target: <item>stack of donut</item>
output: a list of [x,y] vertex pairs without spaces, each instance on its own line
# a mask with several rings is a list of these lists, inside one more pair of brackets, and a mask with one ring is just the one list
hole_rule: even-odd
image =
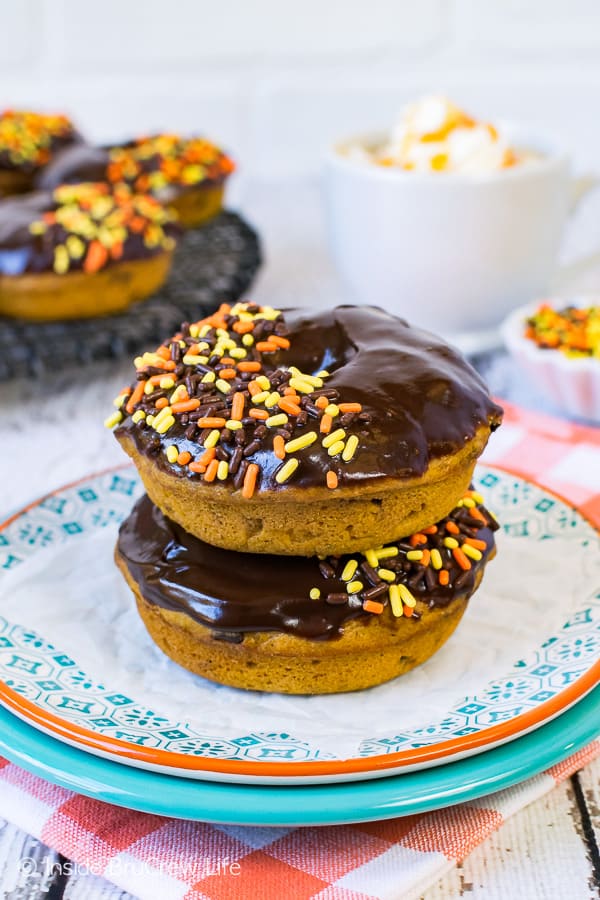
[[156,291],[168,276],[175,240],[181,228],[198,228],[221,210],[226,179],[235,166],[224,152],[204,138],[162,134],[109,147],[95,147],[86,143],[66,116],[7,110],[0,115],[0,315],[40,320],[94,317],[119,312]]
[[495,520],[471,485],[474,464],[503,416],[478,375],[462,357],[440,340],[374,307],[341,306],[327,312],[276,309],[237,302],[196,323],[186,323],[157,349],[135,359],[136,378],[115,400],[116,410],[106,422],[138,469],[147,492],[120,528],[115,560],[134,593],[140,614],[156,644],[180,665],[210,680],[240,688],[298,694],[336,693],[369,687],[402,675],[434,654],[455,629],[494,552]]

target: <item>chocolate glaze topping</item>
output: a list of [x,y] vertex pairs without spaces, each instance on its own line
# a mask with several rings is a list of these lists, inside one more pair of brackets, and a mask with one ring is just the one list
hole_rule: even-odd
[[[40,233],[32,233],[31,226],[41,221],[46,213],[53,213],[61,206],[53,192],[41,190],[0,200],[0,276],[17,276],[26,273],[35,273],[53,271],[57,246],[65,244],[70,234],[60,223],[55,222]],[[132,260],[153,256],[162,250],[162,246],[147,246],[142,233],[128,231],[122,242],[122,252],[116,261]],[[68,270],[83,269],[85,262],[85,253],[77,257],[70,257]],[[164,230],[167,235],[177,235],[180,231],[174,223],[166,222]],[[96,228],[102,223],[100,219],[93,224]],[[90,242],[86,237],[85,246]]]
[[[120,529],[117,550],[146,601],[162,608],[183,613],[214,631],[215,638],[239,642],[247,632],[284,632],[314,640],[333,639],[341,636],[345,623],[359,617],[378,618],[362,608],[365,596],[370,591],[387,606],[388,586],[360,554],[326,559],[238,553],[213,547],[192,536],[168,518],[145,496],[138,501]],[[477,575],[494,549],[495,521],[486,512],[487,526],[471,516],[468,508],[453,510],[448,518],[459,525],[462,540],[466,535],[486,544],[480,561],[471,560],[471,569],[463,571],[443,543],[445,519],[439,526],[439,534],[427,537],[429,547],[437,546],[449,575],[449,585],[439,585],[437,571],[406,561],[406,553],[412,546],[399,541],[398,556],[383,559],[379,565],[395,572],[396,583],[407,584],[415,599],[431,607],[446,606],[454,600],[468,598],[473,591]],[[347,595],[347,584],[339,576],[350,558],[359,562],[356,577],[364,582],[365,590],[359,594]],[[399,626],[410,628],[413,620],[420,618],[419,604],[410,619],[399,621]],[[310,590],[319,588],[320,598],[310,599]]]
[[[280,485],[275,478],[283,463],[273,452],[271,432],[256,442],[253,438],[257,428],[268,433],[262,421],[246,420],[242,442],[237,431],[218,444],[223,458],[231,460],[239,442],[244,448],[244,460],[261,466],[257,491],[285,490],[289,487],[324,486],[326,471],[334,470],[340,486],[378,481],[387,477],[408,478],[424,474],[431,460],[457,451],[472,439],[480,426],[499,427],[503,410],[491,400],[483,380],[458,352],[441,340],[376,307],[340,306],[328,311],[284,309],[276,328],[290,340],[290,349],[262,355],[263,370],[267,375],[292,365],[311,375],[325,369],[330,373],[323,385],[336,402],[360,403],[363,411],[347,426],[347,433],[356,434],[360,442],[353,458],[347,462],[330,456],[319,440],[294,454],[300,463],[292,478]],[[194,416],[175,416],[175,423],[162,436],[142,421],[135,423],[129,415],[115,430],[116,438],[130,437],[139,452],[154,457],[159,467],[180,477],[201,479],[186,467],[169,463],[164,450],[173,444],[180,452],[188,451],[195,461],[202,453],[203,432],[193,428]],[[215,402],[214,410],[207,415],[230,417],[223,397],[211,386],[199,383],[206,368],[185,367],[180,360],[174,376],[194,390],[189,397],[199,397],[203,410]],[[294,423],[293,438],[319,428],[319,420],[313,416],[315,397],[301,399],[308,413],[303,424]],[[153,394],[142,399],[140,407],[155,413]],[[230,395],[246,387],[235,383]],[[220,482],[214,482],[213,489],[222,489]],[[339,418],[332,427],[339,428]],[[173,346],[167,339],[165,347]]]

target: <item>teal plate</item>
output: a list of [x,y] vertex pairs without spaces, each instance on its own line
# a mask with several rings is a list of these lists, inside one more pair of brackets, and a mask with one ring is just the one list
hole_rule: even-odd
[[225,824],[278,826],[330,825],[383,819],[424,812],[466,801],[509,787],[537,774],[582,748],[600,733],[600,686],[577,704],[551,722],[520,738],[479,755],[430,769],[368,781],[295,787],[221,784],[169,776],[132,768],[88,754],[46,736],[0,707],[0,754],[47,780],[99,800],[154,814]]

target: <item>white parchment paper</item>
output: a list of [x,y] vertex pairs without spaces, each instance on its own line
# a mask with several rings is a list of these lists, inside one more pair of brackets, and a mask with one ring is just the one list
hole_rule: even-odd
[[332,696],[296,697],[248,692],[217,686],[187,672],[165,657],[149,638],[135,608],[133,598],[112,560],[116,531],[108,527],[90,536],[77,537],[61,548],[42,551],[28,563],[26,572],[16,570],[3,579],[2,615],[11,622],[31,628],[75,660],[86,674],[112,690],[128,695],[174,724],[183,722],[206,735],[228,740],[252,732],[284,732],[343,758],[355,755],[361,741],[439,722],[461,699],[482,693],[491,681],[515,674],[514,663],[531,655],[549,635],[554,635],[593,586],[600,584],[600,560],[595,540],[586,548],[578,546],[576,566],[572,562],[573,542],[559,538],[538,542],[497,533],[498,555],[488,566],[483,582],[453,637],[429,662],[397,680],[367,691]]

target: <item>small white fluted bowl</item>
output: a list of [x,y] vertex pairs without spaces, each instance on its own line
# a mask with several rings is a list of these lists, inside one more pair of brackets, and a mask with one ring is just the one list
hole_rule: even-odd
[[[589,357],[569,357],[557,350],[539,348],[536,343],[524,335],[526,319],[536,311],[541,300],[516,309],[506,318],[501,328],[502,337],[509,352],[524,373],[568,416],[584,419],[595,424],[600,424],[600,359]],[[597,299],[577,298],[543,300],[558,309],[570,305],[581,307],[599,304]]]

